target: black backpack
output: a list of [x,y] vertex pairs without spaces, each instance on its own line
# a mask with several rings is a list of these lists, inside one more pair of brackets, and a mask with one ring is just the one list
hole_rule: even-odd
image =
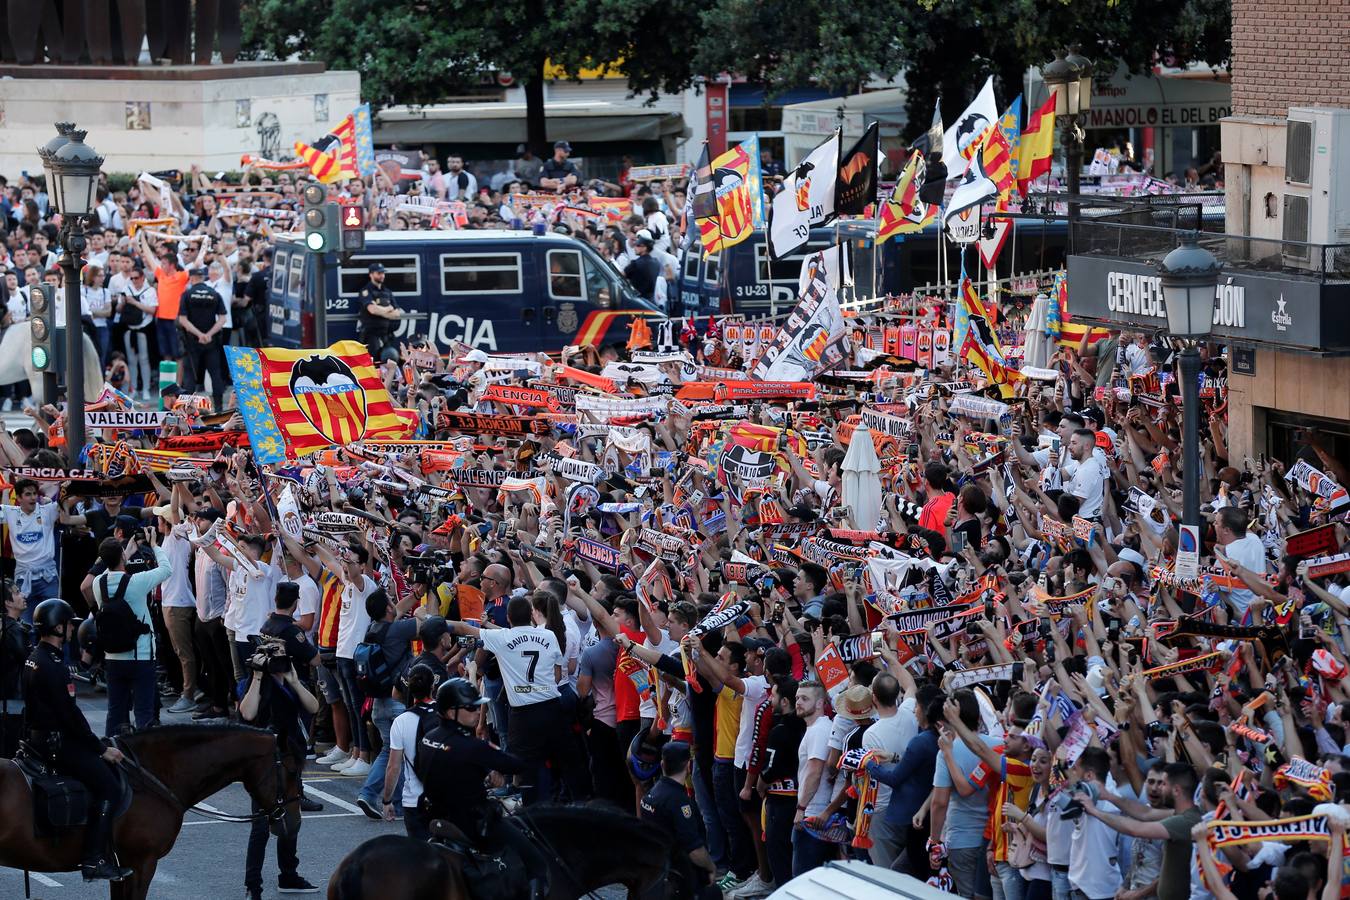
[[389,626],[388,622],[378,622],[371,626],[367,631],[363,641],[355,649],[353,659],[357,686],[365,696],[376,698],[389,697],[398,674],[384,652],[383,640]]
[[123,653],[136,651],[139,636],[150,633],[150,626],[138,618],[124,598],[132,575],[124,572],[116,591],[110,598],[108,588],[108,572],[101,577],[103,601],[99,609],[94,615],[97,632],[98,645],[106,653]]

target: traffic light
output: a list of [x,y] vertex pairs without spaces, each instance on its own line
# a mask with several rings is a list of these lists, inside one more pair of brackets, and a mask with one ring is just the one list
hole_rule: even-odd
[[336,249],[339,242],[339,208],[337,204],[327,201],[327,193],[325,188],[318,184],[310,184],[303,190],[305,235],[305,245],[312,252],[325,253]]
[[342,205],[341,210],[341,247],[342,251],[357,252],[365,249],[366,209],[360,205]]
[[51,368],[53,361],[53,342],[56,326],[53,320],[54,310],[55,288],[47,284],[36,284],[27,287],[29,304],[29,319],[32,338],[31,361],[35,370],[41,372]]

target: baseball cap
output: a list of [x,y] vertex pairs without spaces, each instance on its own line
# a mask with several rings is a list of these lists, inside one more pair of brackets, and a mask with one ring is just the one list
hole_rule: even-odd
[[134,516],[122,514],[117,516],[115,520],[115,527],[124,531],[131,532],[137,531],[140,527],[140,520]]
[[1125,547],[1116,554],[1118,558],[1132,563],[1142,568],[1146,567],[1146,559],[1142,554],[1130,547]]
[[208,273],[206,268],[202,267],[195,267],[189,270],[189,274],[193,277],[198,277],[205,278]]
[[369,263],[368,272],[385,272],[386,270],[383,264],[378,262]]
[[567,152],[572,152],[572,147],[568,141],[562,140],[554,142],[554,150],[561,149]]
[[445,619],[439,616],[431,616],[426,619],[419,628],[418,637],[422,644],[432,646],[438,644],[442,636],[449,633],[450,629]]

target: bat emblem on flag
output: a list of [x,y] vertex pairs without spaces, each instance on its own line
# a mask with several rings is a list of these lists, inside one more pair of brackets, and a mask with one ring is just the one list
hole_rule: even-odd
[[298,408],[312,427],[333,444],[344,445],[361,439],[365,434],[367,415],[365,389],[360,385],[351,367],[341,359],[331,355],[315,355],[297,360],[292,368],[289,384]]
[[796,191],[795,198],[798,211],[804,212],[808,210],[810,206],[810,191],[811,177],[808,175],[800,181]]

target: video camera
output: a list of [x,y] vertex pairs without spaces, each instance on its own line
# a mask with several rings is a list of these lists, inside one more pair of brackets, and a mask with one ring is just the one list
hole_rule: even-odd
[[285,674],[292,665],[283,639],[260,635],[258,648],[246,661],[246,667],[252,671],[275,675]]
[[430,586],[436,583],[452,581],[455,576],[454,567],[451,561],[449,550],[432,550],[421,554],[405,554],[404,559],[408,566],[409,578],[412,582]]

